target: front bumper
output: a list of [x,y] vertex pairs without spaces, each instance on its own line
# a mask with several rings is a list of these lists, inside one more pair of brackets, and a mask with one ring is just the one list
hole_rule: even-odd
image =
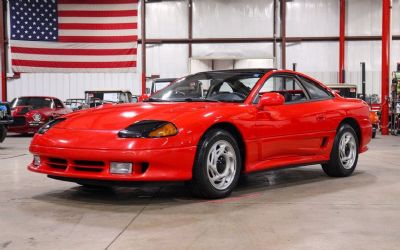
[[[28,169],[34,172],[46,174],[50,176],[63,177],[62,179],[85,180],[114,181],[121,182],[152,182],[175,181],[184,181],[192,179],[192,169],[196,151],[196,146],[189,147],[145,150],[113,150],[91,149],[83,149],[61,148],[32,145],[30,148],[31,153],[40,157],[41,161],[40,165],[37,167],[32,163],[28,165]],[[128,162],[133,163],[133,174],[111,174],[109,171],[110,162]]]

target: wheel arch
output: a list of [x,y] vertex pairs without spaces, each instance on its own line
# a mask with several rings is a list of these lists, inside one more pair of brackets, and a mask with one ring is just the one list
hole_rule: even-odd
[[228,132],[234,137],[238,144],[242,161],[242,171],[243,171],[245,167],[246,153],[246,147],[242,134],[238,128],[233,124],[229,122],[219,122],[212,125],[212,126],[205,130],[201,137],[199,141],[198,148],[205,136],[210,130],[215,129],[219,129],[224,130]]
[[359,124],[356,119],[351,117],[348,117],[342,120],[337,128],[337,132],[344,124],[347,124],[353,128],[358,138],[359,145],[361,145],[362,139],[362,135],[361,128]]

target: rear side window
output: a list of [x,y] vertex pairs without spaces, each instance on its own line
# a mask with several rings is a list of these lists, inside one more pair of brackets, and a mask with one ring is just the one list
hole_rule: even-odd
[[324,89],[318,84],[310,80],[303,77],[300,77],[302,84],[309,94],[311,99],[317,100],[324,99],[328,99],[332,97],[332,94],[326,90]]

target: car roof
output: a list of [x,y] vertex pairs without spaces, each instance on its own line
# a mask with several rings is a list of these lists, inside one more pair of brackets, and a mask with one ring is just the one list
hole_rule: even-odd
[[16,98],[46,98],[53,99],[57,99],[59,98],[48,96],[20,96]]
[[197,74],[202,73],[253,73],[264,74],[271,71],[276,70],[275,68],[249,68],[247,69],[236,69],[222,70],[206,71],[202,72],[198,72]]
[[157,83],[158,82],[171,82],[176,80],[178,78],[157,78],[159,79],[156,79],[153,81]]

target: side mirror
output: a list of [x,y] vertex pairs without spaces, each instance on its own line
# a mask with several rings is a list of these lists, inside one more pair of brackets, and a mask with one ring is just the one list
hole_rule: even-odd
[[284,96],[278,93],[270,92],[272,93],[264,93],[260,98],[259,102],[257,106],[258,109],[263,110],[265,107],[270,106],[275,106],[282,105],[285,103],[285,99]]

